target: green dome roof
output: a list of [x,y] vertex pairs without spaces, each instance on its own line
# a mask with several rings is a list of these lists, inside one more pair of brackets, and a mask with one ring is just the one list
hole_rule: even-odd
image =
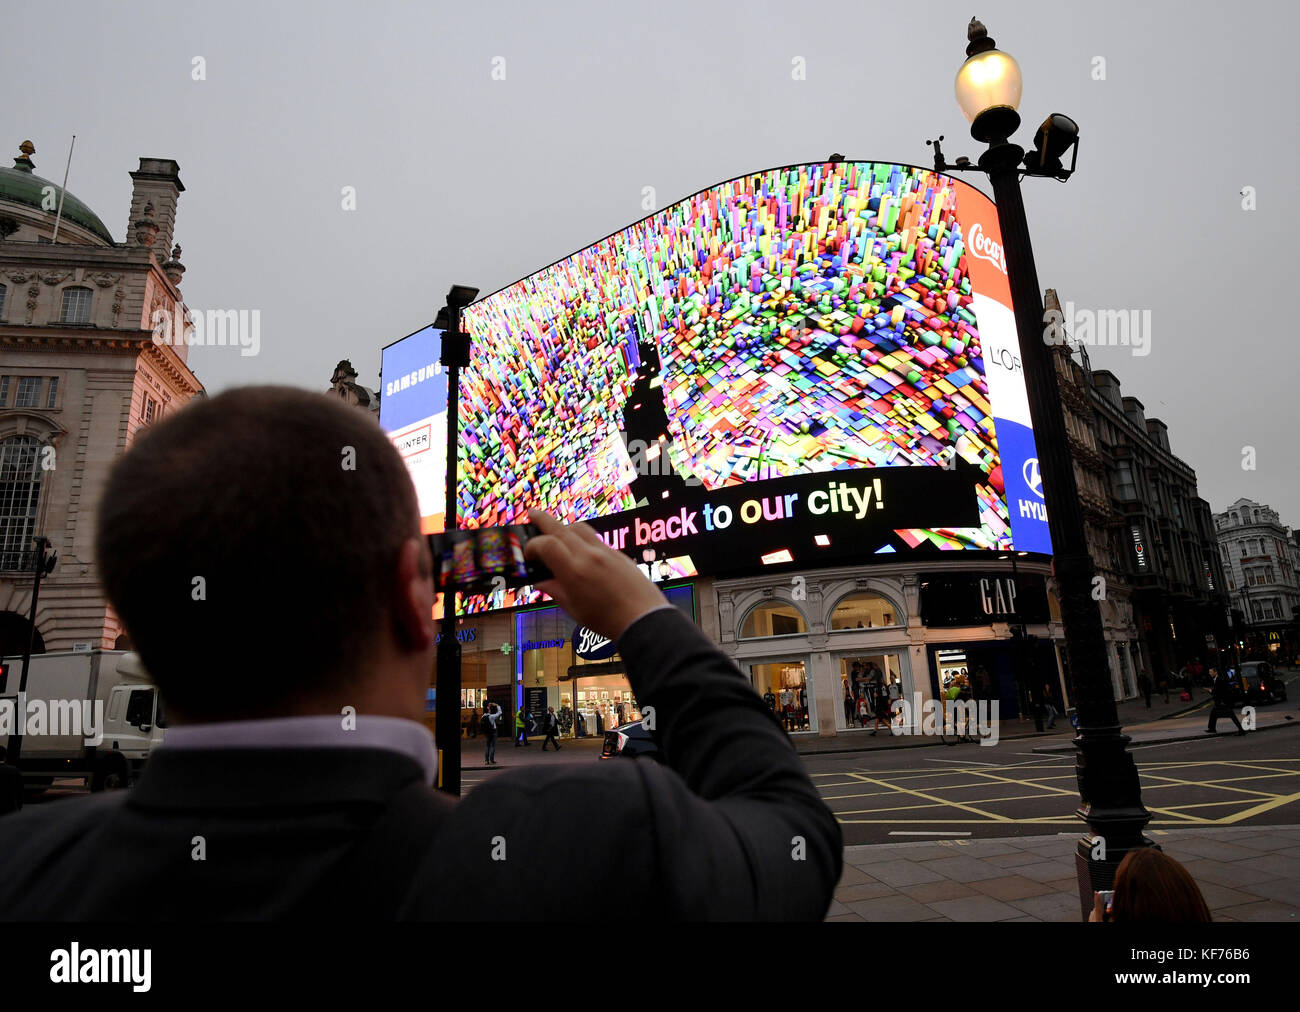
[[[35,208],[49,214],[52,222],[56,212],[48,210],[43,205],[45,187],[52,187],[57,202],[61,187],[33,173],[27,168],[14,167],[10,168],[0,167],[0,201],[10,201]],[[70,192],[64,192],[62,218],[83,227],[111,245],[113,241],[111,234],[99,218],[89,207]]]

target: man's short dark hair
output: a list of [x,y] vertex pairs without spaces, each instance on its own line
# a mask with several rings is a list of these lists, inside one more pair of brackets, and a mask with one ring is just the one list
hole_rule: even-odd
[[196,400],[143,432],[110,472],[100,504],[96,550],[103,587],[169,707],[191,720],[224,720],[288,713],[298,699],[344,683],[349,674],[363,669],[387,617],[396,586],[396,563],[402,543],[420,532],[415,493],[399,454],[371,415],[321,394],[284,387],[247,387]]

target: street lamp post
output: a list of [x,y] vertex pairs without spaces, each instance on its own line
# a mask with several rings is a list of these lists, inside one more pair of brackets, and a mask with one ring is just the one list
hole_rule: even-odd
[[[29,614],[29,633],[22,660],[22,666],[18,686],[19,699],[26,690],[28,682],[28,672],[36,631],[36,618],[42,577],[51,572],[57,560],[57,554],[45,554],[52,542],[45,536],[34,536],[36,546],[33,552],[33,591]],[[10,737],[7,758],[7,762],[16,767],[20,758],[23,739],[22,735],[25,724],[25,714],[16,709],[14,733]]]
[[[973,18],[968,28],[967,58],[957,74],[955,89],[974,138],[989,145],[978,159],[978,168],[988,175],[996,201],[1045,497],[1068,656],[1077,696],[1076,773],[1081,803],[1076,812],[1092,830],[1076,847],[1076,867],[1083,918],[1093,907],[1093,891],[1113,888],[1115,870],[1127,852],[1155,845],[1142,833],[1150,817],[1142,802],[1138,773],[1120,726],[1109,677],[1101,615],[1095,594],[1094,567],[1089,552],[1051,351],[1044,337],[1044,311],[1019,181],[1021,172],[1065,180],[1073,173],[1079,131],[1073,120],[1059,114],[1051,115],[1038,130],[1035,150],[1028,153],[1009,139],[1020,124],[1021,75],[1016,60],[995,48],[983,25]],[[936,142],[935,167],[940,171],[969,168],[964,159],[948,167]],[[1060,158],[1073,147],[1071,168],[1064,168]]]
[[[456,633],[456,596],[453,591],[443,590],[441,629],[437,645],[437,686],[435,724],[436,738],[440,748],[440,790],[458,796],[461,790],[461,648]],[[460,370],[470,364],[470,336],[461,330],[461,311],[472,302],[479,292],[476,288],[454,284],[448,294],[446,305],[438,314],[433,326],[442,330],[440,363],[447,369],[447,426],[444,530],[450,532],[458,528],[458,457],[459,435],[458,392]]]

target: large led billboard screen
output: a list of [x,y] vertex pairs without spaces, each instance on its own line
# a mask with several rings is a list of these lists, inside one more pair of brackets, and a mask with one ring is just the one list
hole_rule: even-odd
[[[884,163],[840,162],[787,166],[740,177],[701,191],[481,300],[465,310],[473,356],[461,379],[460,518],[469,527],[516,522],[537,506],[570,521],[584,519],[658,578],[736,572],[768,565],[816,565],[963,550],[1051,551],[996,210],[989,198],[960,180],[922,168]],[[512,605],[532,598],[507,592],[467,607]]]
[[430,325],[384,348],[381,353],[380,425],[390,436],[406,464],[416,491],[423,531],[428,534],[443,530],[445,513],[447,378],[440,365],[441,332]]

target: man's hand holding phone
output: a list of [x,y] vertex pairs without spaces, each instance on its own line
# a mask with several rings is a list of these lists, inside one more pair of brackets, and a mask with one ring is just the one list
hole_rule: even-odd
[[592,529],[584,524],[565,525],[548,513],[530,510],[530,519],[543,534],[529,540],[524,550],[525,558],[546,565],[554,578],[539,582],[536,586],[556,600],[563,610],[580,623],[615,641],[639,618],[650,611],[670,605],[656,586],[646,578],[628,557],[608,547]]

